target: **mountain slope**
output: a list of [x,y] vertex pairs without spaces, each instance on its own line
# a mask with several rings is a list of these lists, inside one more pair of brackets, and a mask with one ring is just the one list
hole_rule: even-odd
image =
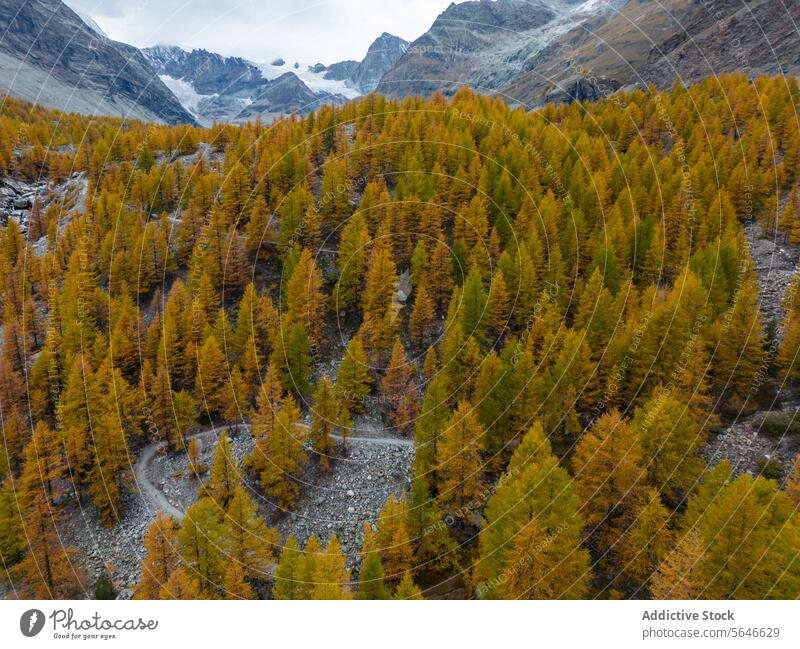
[[238,95],[247,96],[257,91],[264,81],[258,67],[239,57],[227,57],[201,49],[196,49],[189,52],[174,46],[157,46],[143,49],[142,52],[159,75],[167,75],[176,79],[181,79],[191,84],[197,93],[204,95],[218,94],[223,95]]
[[361,62],[354,60],[345,60],[327,66],[324,72],[324,77],[330,80],[351,81],[358,73]]
[[365,57],[360,61],[348,60],[335,63],[324,69],[324,75],[326,79],[344,81],[347,86],[358,90],[362,95],[375,91],[384,74],[394,67],[407,50],[409,43],[403,39],[384,31],[370,46]]
[[48,107],[77,112],[119,116],[172,123],[194,121],[191,116],[155,74],[138,49],[111,40],[90,28],[78,15],[59,0],[0,0],[0,91],[27,99]]
[[186,51],[177,46],[160,45],[143,49],[142,52],[163,81],[200,123],[209,124],[213,121],[240,121],[252,119],[259,115],[270,118],[292,111],[306,112],[324,103],[340,103],[344,98],[358,96],[358,92],[350,91],[343,81],[325,79],[321,72],[292,66],[281,59],[269,64],[257,65],[239,57],[228,57],[201,49]]
[[90,29],[100,35],[108,38],[108,36],[94,20],[93,18],[80,9],[74,6],[69,2],[65,2],[66,5],[75,12]]
[[287,72],[277,78],[270,81],[266,81],[252,101],[234,117],[234,121],[245,121],[260,116],[271,118],[282,114],[294,112],[303,113],[313,110],[325,103],[341,103],[342,97],[322,91],[314,93],[295,73]]
[[622,86],[652,83],[661,89],[670,85],[677,75],[686,83],[725,72],[740,71],[755,76],[760,74],[793,73],[800,71],[800,37],[796,28],[800,21],[800,4],[761,0],[710,0],[700,3],[690,0],[663,0],[657,3],[632,0],[601,23],[576,28],[556,39],[524,64],[523,73],[502,91],[508,95],[528,104],[535,104],[552,97],[553,88],[572,86],[575,79],[580,76],[596,79],[610,79]]
[[384,74],[393,67],[406,51],[409,44],[406,40],[385,32],[376,39],[369,48],[365,57],[359,65],[357,71],[352,78],[355,85],[361,92],[366,94],[375,90]]
[[240,121],[252,119],[259,115],[270,118],[289,112],[309,112],[323,103],[339,103],[373,91],[382,77],[404,53],[408,43],[398,37],[385,32],[371,44],[363,61],[344,61],[327,66],[320,63],[307,68],[278,59],[269,64],[257,65],[239,57],[228,57],[201,49],[186,51],[179,47],[166,45],[144,48],[142,52],[160,78],[177,97],[183,106],[201,123],[208,124],[213,121]]
[[772,0],[576,0],[479,0],[450,5],[382,78],[377,91],[391,96],[428,95],[438,90],[450,95],[465,84],[480,92],[497,94],[510,102],[534,107],[548,101],[595,100],[623,86],[654,84],[661,89],[671,84],[677,74],[686,83],[724,72],[743,71],[751,75],[800,72],[800,3]]
[[463,85],[469,85],[483,93],[510,82],[519,73],[521,62],[539,48],[544,46],[554,35],[568,30],[588,16],[603,11],[593,0],[586,2],[582,0],[476,0],[459,4],[451,4],[434,22],[428,31],[412,43],[396,65],[385,74],[377,88],[378,92],[393,96],[416,94],[428,95],[438,89],[450,95]]

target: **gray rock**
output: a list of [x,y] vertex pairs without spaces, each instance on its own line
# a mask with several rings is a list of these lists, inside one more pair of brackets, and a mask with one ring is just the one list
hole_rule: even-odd
[[620,84],[616,80],[606,78],[600,79],[585,77],[576,75],[558,83],[556,87],[545,95],[544,103],[568,103],[586,101],[596,101],[608,96],[617,90]]
[[3,34],[0,44],[0,89],[46,106],[60,109],[163,121],[171,123],[193,122],[193,118],[179,103],[172,93],[157,76],[142,54],[134,47],[113,41],[89,28],[79,16],[59,0],[0,0],[0,30]]
[[288,72],[275,79],[265,82],[260,88],[250,104],[241,111],[234,119],[240,121],[254,118],[258,115],[272,115],[295,112],[302,113],[310,111],[325,103],[341,103],[342,98],[337,95],[322,92],[318,93],[311,91],[305,83],[293,72]]
[[202,49],[195,49],[189,52],[174,46],[157,46],[143,49],[142,52],[157,72],[190,83],[199,94],[208,95],[235,95],[248,96],[256,92],[264,82],[260,70],[254,65],[239,57],[227,57]]
[[409,44],[403,39],[385,32],[371,44],[365,57],[359,65],[357,70],[351,79],[356,87],[365,94],[375,90],[384,75],[393,67],[406,51]]
[[772,322],[779,325],[783,318],[783,298],[800,261],[800,246],[792,245],[782,241],[782,235],[777,234],[773,237],[766,238],[762,236],[761,227],[755,222],[745,224],[745,233],[753,260],[759,287],[759,305],[767,323]]
[[360,62],[353,60],[348,60],[344,61],[338,62],[327,67],[324,78],[332,80],[346,81],[351,80],[357,75]]
[[408,46],[402,56],[382,77],[376,88],[378,93],[394,96],[429,95],[438,90],[450,95],[465,84],[484,91],[499,87],[519,73],[521,62],[515,58],[516,50],[524,51],[531,43],[541,39],[541,32],[558,18],[559,14],[545,3],[535,3],[522,0],[504,0],[500,2],[475,1],[451,4],[434,22],[428,31]]

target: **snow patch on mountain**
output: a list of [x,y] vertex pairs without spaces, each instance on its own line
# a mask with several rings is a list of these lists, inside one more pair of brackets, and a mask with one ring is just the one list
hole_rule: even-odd
[[158,76],[172,92],[184,107],[195,115],[197,115],[198,106],[203,100],[217,97],[217,94],[205,95],[198,93],[190,83],[182,79],[176,79],[168,75],[163,74]]
[[325,79],[325,72],[314,72],[306,65],[300,65],[296,68],[294,64],[284,62],[281,66],[270,63],[264,64],[256,64],[265,79],[270,80],[276,79],[287,73],[295,74],[312,92],[318,93],[322,92],[332,94],[340,95],[348,99],[358,98],[361,94],[357,89],[349,87],[343,80]]

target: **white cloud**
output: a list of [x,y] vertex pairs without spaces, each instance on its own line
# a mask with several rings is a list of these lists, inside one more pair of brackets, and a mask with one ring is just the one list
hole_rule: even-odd
[[345,59],[362,59],[372,41],[384,31],[412,40],[424,33],[436,17],[449,5],[450,0],[113,0],[66,0],[67,4],[90,15],[111,38],[140,47],[161,43],[175,44],[188,49],[200,47],[227,55],[237,55],[258,62],[268,61],[278,56],[305,64],[319,62],[328,64]]

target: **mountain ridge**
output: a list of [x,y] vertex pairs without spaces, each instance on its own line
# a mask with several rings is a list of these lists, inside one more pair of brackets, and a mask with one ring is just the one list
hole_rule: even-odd
[[678,77],[685,84],[724,72],[745,71],[750,77],[767,74],[800,72],[800,37],[793,25],[800,23],[800,5],[776,3],[765,0],[709,0],[699,3],[689,0],[664,0],[660,4],[631,0],[590,31],[576,28],[554,40],[534,57],[525,62],[522,74],[501,91],[526,105],[536,105],[546,100],[549,93],[561,91],[578,77],[615,80],[617,86],[644,85],[652,82],[658,89],[667,87]]
[[57,0],[0,0],[0,90],[53,108],[174,123],[185,122],[241,121],[288,112],[309,112],[323,103],[337,104],[373,91],[394,98],[440,92],[450,96],[463,86],[500,97],[510,104],[531,108],[550,102],[596,100],[622,88],[652,84],[664,89],[678,77],[686,84],[720,72],[742,70],[751,75],[800,72],[800,37],[792,25],[800,24],[800,2],[789,5],[763,0],[662,0],[659,4],[642,0],[473,0],[450,4],[421,36],[410,43],[385,31],[371,43],[364,58],[305,67],[276,59],[270,64],[259,64],[237,56],[225,56],[199,47],[190,51],[164,44],[140,49],[109,39],[91,17]]
[[142,54],[134,47],[111,40],[88,26],[84,19],[59,0],[0,0],[0,90],[47,107],[69,111],[134,118],[171,123],[194,122],[193,118],[155,74]]
[[449,96],[465,85],[481,93],[495,94],[510,103],[531,108],[554,101],[594,100],[624,87],[653,83],[658,89],[668,87],[678,76],[685,84],[723,72],[744,71],[751,75],[800,72],[800,38],[795,26],[800,23],[800,3],[779,3],[768,0],[663,0],[657,3],[640,0],[473,0],[448,6],[425,33],[409,45],[407,52],[379,82],[377,92],[396,98],[414,94],[427,96],[438,90]]
[[276,59],[270,64],[257,64],[240,57],[226,56],[200,48],[189,51],[173,45],[161,44],[141,49],[143,54],[155,71],[189,111],[201,122],[208,123],[213,120],[238,121],[253,119],[259,115],[272,117],[287,112],[309,112],[324,103],[337,103],[374,91],[383,75],[403,55],[408,42],[384,31],[370,46],[362,61],[343,61],[327,66],[320,63],[302,70],[298,64],[290,65],[283,59]]
[[346,98],[326,88],[311,88],[299,75],[318,77],[317,74],[287,65],[285,61],[259,65],[240,57],[226,56],[199,47],[189,51],[176,46],[162,44],[142,49],[143,53],[155,71],[178,98],[186,109],[193,113],[199,122],[208,124],[214,121],[227,121],[234,122],[251,119],[259,115],[273,117],[290,111],[306,112],[323,103],[340,103]]
[[390,96],[401,97],[413,94],[429,95],[439,90],[449,96],[466,84],[481,92],[492,92],[511,82],[519,72],[522,62],[539,47],[544,47],[554,35],[567,30],[591,16],[604,12],[613,5],[599,4],[592,0],[471,0],[458,4],[452,3],[435,20],[426,32],[410,44],[405,54],[392,69],[386,73],[377,87],[377,92]]

